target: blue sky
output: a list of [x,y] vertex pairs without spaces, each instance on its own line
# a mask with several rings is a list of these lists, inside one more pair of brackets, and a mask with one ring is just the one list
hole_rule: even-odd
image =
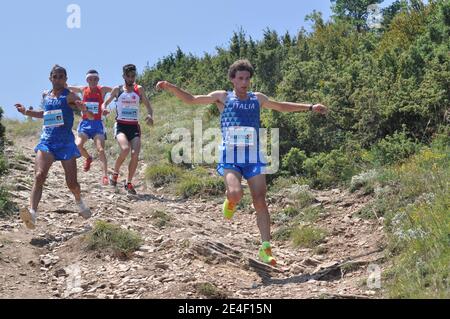
[[[314,10],[321,11],[327,19],[331,13],[329,0],[302,1],[298,0],[229,0],[225,1],[199,0],[146,1],[142,0],[129,1],[83,0],[53,0],[29,1],[16,0],[2,3],[0,14],[0,38],[2,43],[0,65],[2,72],[0,79],[1,94],[0,104],[5,110],[7,118],[20,118],[13,106],[17,101],[27,105],[38,105],[42,91],[49,87],[48,75],[51,68],[55,63],[67,67],[70,84],[85,85],[84,75],[88,69],[95,68],[100,72],[101,84],[115,86],[122,82],[121,69],[124,64],[135,63],[140,71],[148,64],[153,65],[158,59],[175,51],[178,45],[184,51],[200,55],[205,52],[213,53],[216,46],[226,46],[233,32],[242,27],[246,33],[256,39],[261,39],[264,30],[268,27],[275,30],[281,34],[287,31],[295,35],[302,25],[308,28],[309,22],[305,23],[305,16]],[[69,4],[77,4],[81,10],[81,28],[69,29],[66,22],[70,15],[67,11]],[[394,2],[387,0],[384,5]]]

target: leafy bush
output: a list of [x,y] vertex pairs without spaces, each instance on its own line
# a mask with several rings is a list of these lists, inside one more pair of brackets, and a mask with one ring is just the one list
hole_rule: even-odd
[[181,169],[178,167],[166,164],[150,166],[146,169],[145,175],[146,179],[150,180],[154,187],[158,187],[175,182],[180,178],[183,173]]
[[186,174],[177,186],[177,194],[185,198],[188,198],[199,194],[215,196],[216,195],[223,195],[225,191],[225,185],[223,179],[215,177],[199,177],[192,174]]
[[353,176],[350,183],[350,192],[354,192],[359,189],[363,188],[364,189],[366,193],[372,193],[374,190],[374,186],[377,180],[377,171],[373,169],[366,172]]
[[303,173],[303,164],[307,158],[307,157],[305,153],[299,149],[294,147],[283,157],[282,162],[282,169],[293,175],[299,175]]
[[346,153],[340,150],[334,150],[329,153],[321,153],[313,157],[306,160],[304,164],[304,169],[307,176],[310,180],[311,187],[322,189],[344,182],[349,181],[353,175],[357,172],[358,168],[354,164],[355,158],[349,158]]
[[397,133],[396,131],[392,136],[388,136],[376,144],[372,147],[372,151],[374,156],[375,163],[379,165],[388,165],[396,163],[404,160],[415,153],[420,149],[420,145],[418,143],[407,137],[405,132]]

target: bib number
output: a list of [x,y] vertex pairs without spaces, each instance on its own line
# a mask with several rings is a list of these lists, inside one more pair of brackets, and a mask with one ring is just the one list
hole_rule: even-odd
[[137,121],[138,119],[138,108],[136,107],[130,107],[126,108],[123,108],[122,111],[122,119],[124,120],[133,121]]
[[243,146],[254,146],[255,144],[255,128],[251,127],[231,127],[227,129],[226,133],[226,137],[225,141],[227,145],[238,146],[242,147]]
[[87,109],[87,110],[91,112],[95,115],[97,115],[99,112],[99,103],[97,102],[85,102]]
[[56,127],[63,126],[64,124],[64,120],[62,110],[51,110],[53,111],[48,111],[44,113],[44,127],[48,128],[52,127]]

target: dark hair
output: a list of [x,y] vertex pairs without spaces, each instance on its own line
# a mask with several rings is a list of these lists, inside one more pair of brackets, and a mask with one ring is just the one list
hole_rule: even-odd
[[244,59],[245,60],[239,60],[233,63],[230,67],[228,73],[228,75],[230,79],[234,79],[238,71],[247,71],[250,73],[250,77],[253,77],[254,73],[254,69],[252,65],[248,60]]
[[128,64],[123,67],[123,74],[126,75],[130,72],[137,72],[137,68],[136,67],[134,64]]
[[87,75],[90,74],[96,74],[94,73],[98,74],[98,72],[96,70],[92,69],[90,70],[86,73]]
[[56,64],[57,65],[54,65],[51,71],[50,76],[51,78],[53,74],[57,72],[63,72],[66,77],[67,77],[67,73],[66,69],[61,66],[60,66]]

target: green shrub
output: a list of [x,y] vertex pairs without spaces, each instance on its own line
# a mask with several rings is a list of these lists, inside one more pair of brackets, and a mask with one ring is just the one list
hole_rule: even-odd
[[201,179],[197,177],[194,177],[190,178],[183,178],[177,186],[177,193],[184,198],[188,198],[198,194],[202,192],[203,187],[203,183]]
[[282,241],[286,241],[290,239],[292,233],[292,229],[293,228],[284,226],[279,228],[275,231],[274,230],[273,236],[272,234],[274,240]]
[[225,191],[225,186],[224,182],[222,178],[214,177],[209,177],[204,180],[203,189],[203,191],[207,194],[212,196],[223,195]]
[[297,175],[301,175],[303,172],[303,164],[307,158],[306,153],[297,148],[294,147],[283,157],[282,162],[282,169],[290,174]]
[[146,179],[150,180],[154,187],[158,187],[175,182],[180,178],[183,172],[179,167],[174,166],[166,164],[151,166],[146,169],[145,175]]
[[307,176],[310,180],[310,186],[312,187],[321,189],[341,184],[350,180],[352,176],[356,174],[358,169],[354,164],[355,158],[349,158],[345,152],[341,150],[334,150],[329,153],[321,153],[311,158],[308,158],[304,163],[304,170]]
[[291,234],[291,237],[295,246],[299,247],[308,248],[313,248],[323,242],[324,239],[327,235],[327,231],[323,229],[311,226],[299,226],[294,228]]
[[86,238],[88,246],[88,249],[99,250],[110,250],[119,256],[125,256],[129,257],[135,251],[139,248],[143,241],[139,234],[129,230],[123,229],[119,226],[103,221],[97,221],[92,231],[88,234]]
[[171,219],[171,218],[166,212],[157,210],[158,211],[154,211],[151,215],[152,220],[153,218],[153,223],[156,227],[161,228],[167,226]]
[[225,191],[225,185],[223,179],[215,177],[199,177],[191,173],[190,174],[186,174],[177,186],[177,194],[185,198],[188,198],[199,194],[215,196],[218,195],[223,195]]
[[17,209],[17,205],[14,203],[10,201],[10,195],[9,193],[4,187],[0,186],[0,218],[4,218],[12,216]]
[[350,192],[354,192],[360,189],[364,189],[366,194],[367,193],[372,193],[374,190],[375,184],[377,180],[377,171],[375,170],[370,170],[354,176],[353,176],[350,183]]
[[299,209],[295,207],[287,207],[287,208],[283,210],[283,214],[289,217],[290,218],[292,218],[296,216],[301,213]]
[[387,136],[372,147],[372,151],[375,163],[379,165],[390,165],[399,162],[403,161],[415,153],[420,149],[420,144],[407,137],[405,132],[400,133],[396,132],[391,136]]
[[295,215],[294,222],[295,224],[302,223],[312,223],[318,220],[320,216],[324,211],[323,207],[321,206],[311,206],[303,209],[302,210],[296,217]]
[[228,295],[213,284],[208,282],[204,282],[202,283],[196,283],[195,286],[194,286],[197,292],[198,293],[208,298],[215,299],[226,299]]

